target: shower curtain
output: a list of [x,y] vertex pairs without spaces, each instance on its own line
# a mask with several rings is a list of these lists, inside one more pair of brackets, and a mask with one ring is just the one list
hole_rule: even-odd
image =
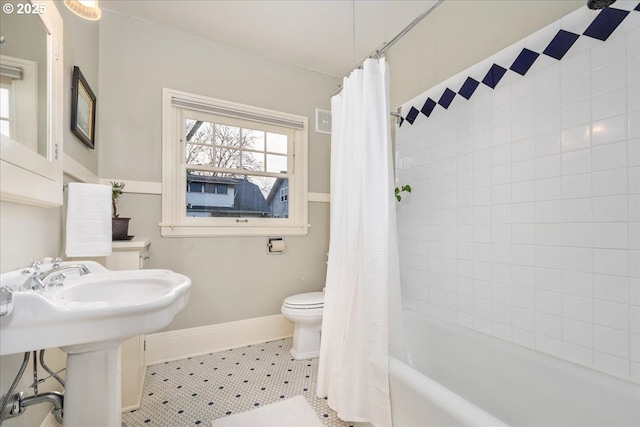
[[[332,98],[331,183],[330,243],[324,307],[317,393],[321,397],[327,397],[329,406],[345,421],[370,422],[377,427],[391,426],[388,374],[389,334],[389,300],[396,304],[399,312],[400,287],[390,126],[388,68],[384,59],[377,60],[367,59],[362,70],[355,70],[344,81],[342,93]],[[391,345],[393,354],[401,354],[401,340]],[[392,334],[394,338],[400,337],[399,330]],[[400,317],[392,316],[394,322]]]

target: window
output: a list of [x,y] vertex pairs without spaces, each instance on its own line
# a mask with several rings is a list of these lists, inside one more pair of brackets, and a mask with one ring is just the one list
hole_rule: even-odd
[[38,83],[37,62],[8,56],[0,54],[0,134],[18,142],[38,153],[38,124],[36,111],[38,111]]
[[272,234],[295,235],[307,234],[307,118],[165,89],[163,95],[163,218],[161,226],[163,236],[268,235]]

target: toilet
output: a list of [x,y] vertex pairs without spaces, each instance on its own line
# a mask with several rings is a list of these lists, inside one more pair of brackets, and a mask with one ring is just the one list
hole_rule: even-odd
[[319,357],[320,347],[320,340],[324,302],[324,292],[311,292],[294,295],[285,299],[281,307],[281,312],[284,317],[295,324],[294,328],[293,343],[290,353],[295,360],[316,358]]

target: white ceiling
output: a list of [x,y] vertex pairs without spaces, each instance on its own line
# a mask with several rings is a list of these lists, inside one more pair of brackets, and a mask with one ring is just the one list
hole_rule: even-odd
[[[103,9],[170,27],[235,47],[252,51],[261,55],[300,67],[339,77],[344,76],[371,53],[390,40],[433,4],[432,0],[256,0],[249,1],[239,0],[102,0],[100,5]],[[355,31],[355,54],[354,49],[354,27]]]

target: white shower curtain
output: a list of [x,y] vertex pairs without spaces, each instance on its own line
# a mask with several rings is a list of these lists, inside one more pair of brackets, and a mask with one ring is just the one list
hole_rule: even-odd
[[[344,421],[370,422],[377,427],[391,426],[388,374],[389,332],[389,300],[399,304],[400,281],[399,274],[388,89],[388,68],[384,59],[377,60],[367,59],[362,70],[355,70],[344,81],[342,93],[332,97],[331,185],[331,229],[317,392],[320,397],[328,397],[328,404]],[[392,351],[399,354],[401,349],[397,348]],[[400,336],[394,331],[395,338]]]

